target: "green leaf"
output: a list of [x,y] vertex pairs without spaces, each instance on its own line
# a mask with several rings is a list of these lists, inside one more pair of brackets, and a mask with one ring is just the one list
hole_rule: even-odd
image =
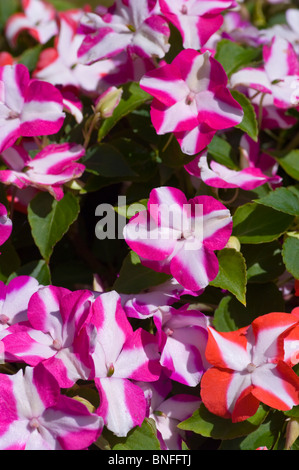
[[284,156],[279,157],[274,154],[271,154],[278,162],[283,169],[284,169],[287,174],[296,180],[299,181],[299,150],[297,149],[291,151]]
[[242,122],[234,127],[241,129],[246,133],[255,141],[257,141],[259,132],[257,120],[255,111],[250,101],[244,94],[239,92],[235,90],[232,90],[231,93],[233,97],[242,107],[244,114]]
[[10,17],[12,15],[17,12],[18,8],[19,8],[20,4],[18,0],[8,0],[10,1],[5,0],[1,0],[0,3],[0,29],[3,29],[7,21]]
[[210,283],[212,286],[227,290],[233,294],[242,304],[246,305],[246,266],[244,258],[241,253],[233,249],[224,249],[218,252],[219,270],[217,277]]
[[20,63],[26,66],[29,70],[31,72],[35,69],[39,58],[39,56],[42,50],[42,45],[37,44],[35,47],[28,49],[25,50],[18,59],[18,63]]
[[183,153],[177,140],[175,139],[173,134],[168,134],[161,139],[159,152],[159,156],[163,164],[171,168],[176,168],[181,167],[186,164],[193,160],[194,160],[194,155],[191,156]]
[[226,166],[231,169],[239,170],[239,168],[235,162],[233,156],[233,151],[231,145],[225,140],[219,136],[215,135],[212,140],[208,147],[208,152],[213,158],[215,160],[219,163]]
[[277,279],[285,271],[285,267],[283,261],[281,253],[281,244],[277,241],[272,241],[274,242],[256,245],[242,245],[242,253],[245,257],[247,268],[247,282],[254,283],[262,283],[271,281]]
[[63,236],[68,230],[71,224],[75,221],[78,216],[80,207],[78,200],[72,193],[66,193],[60,201],[55,200],[49,193],[41,192],[31,201],[28,207],[28,218],[32,233],[33,238],[44,260],[48,263],[52,254],[55,245]]
[[288,272],[293,275],[295,279],[299,279],[299,240],[297,237],[289,236],[285,239],[283,245],[282,254],[285,265]]
[[275,190],[270,192],[265,196],[261,198],[254,201],[256,203],[271,207],[276,210],[295,216],[299,215],[299,195],[291,189],[284,187],[280,187]]
[[123,93],[120,102],[114,111],[112,116],[104,120],[98,132],[98,141],[100,142],[121,119],[145,103],[151,100],[152,98],[149,94],[142,90],[137,82],[131,82],[124,85],[123,88]]
[[116,291],[123,294],[129,294],[138,293],[145,289],[161,284],[171,278],[166,274],[157,272],[142,265],[139,256],[131,250],[124,260],[118,277],[113,286]]
[[33,277],[38,280],[41,285],[51,285],[51,277],[49,267],[44,260],[40,260],[36,261],[33,261],[22,266],[15,271],[8,277],[8,283],[12,278],[23,275],[27,275]]
[[157,432],[154,420],[151,418],[145,418],[145,419],[141,426],[137,426],[130,431],[125,438],[118,438],[118,442],[112,447],[112,450],[161,450],[160,444],[157,436]]
[[11,273],[19,267],[21,262],[18,254],[10,240],[7,240],[0,248],[0,281],[6,282]]
[[284,311],[285,308],[282,294],[275,283],[269,282],[270,283],[258,284],[247,284],[246,301],[246,307],[240,303],[237,299],[230,294],[222,298],[214,313],[213,326],[219,331],[234,331],[238,329],[249,325],[257,317],[276,311]]
[[50,3],[54,6],[56,10],[60,11],[64,11],[73,9],[74,7],[74,6],[73,2],[65,0],[50,0]]
[[246,435],[258,428],[267,415],[268,411],[261,405],[255,415],[245,421],[237,423],[233,423],[230,419],[221,418],[208,411],[204,404],[201,404],[200,408],[194,412],[192,416],[186,420],[178,424],[178,428],[188,431],[192,431],[205,437],[209,437],[215,439],[219,439],[223,440],[230,439]]
[[289,229],[288,228],[295,218],[290,215],[256,203],[247,203],[237,208],[235,213],[233,216],[233,235],[237,237],[241,243],[256,244],[270,242],[278,238]]
[[254,450],[259,447],[266,446],[270,450],[276,443],[283,429],[285,420],[283,413],[275,411],[270,413],[266,418],[257,428],[247,435],[247,436],[235,439],[223,441],[220,447],[220,450]]
[[96,175],[100,175],[107,178],[129,178],[138,175],[131,169],[126,160],[120,151],[110,144],[103,143],[89,149],[88,150],[84,158],[82,161],[86,167],[86,171],[90,172]]
[[244,67],[250,64],[257,59],[260,54],[260,49],[251,47],[244,47],[234,42],[227,39],[223,39],[217,43],[217,47],[215,57],[216,60],[220,62],[226,72],[228,76],[235,72],[242,67]]

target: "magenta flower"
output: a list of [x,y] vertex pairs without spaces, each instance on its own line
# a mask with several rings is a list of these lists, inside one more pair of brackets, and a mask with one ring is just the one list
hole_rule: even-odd
[[161,354],[160,362],[167,374],[171,379],[189,386],[194,387],[199,383],[204,372],[209,366],[205,358],[205,350],[207,343],[208,333],[207,329],[208,323],[207,317],[198,310],[189,310],[187,305],[179,309],[172,308],[167,311],[160,310],[154,317],[154,321],[157,328]]
[[51,84],[37,80],[31,80],[28,69],[22,64],[11,65],[0,67],[0,152],[13,145],[19,137],[25,137],[47,135],[54,134],[58,132],[63,124],[64,118],[62,97],[59,91]]
[[55,8],[49,3],[42,0],[22,0],[21,3],[23,12],[14,14],[10,16],[6,24],[5,31],[6,38],[12,47],[16,46],[19,35],[24,31],[28,32],[35,40],[42,44],[44,44],[50,39],[56,35],[58,30]]
[[[233,74],[230,80],[233,87],[242,85],[258,91],[262,94],[270,94],[273,101],[274,106],[283,109],[298,106],[299,100],[299,62],[297,56],[291,43],[279,36],[274,36],[270,44],[263,47],[263,67],[259,67],[255,68],[251,67],[244,68]],[[258,100],[262,99],[259,95]]]
[[172,381],[162,374],[160,378],[157,382],[152,383],[138,382],[137,384],[143,389],[148,405],[147,416],[154,420],[157,428],[157,434],[162,450],[182,450],[182,442],[186,439],[185,432],[176,427],[180,422],[189,418],[199,407],[201,403],[200,398],[192,395],[182,394],[173,395],[167,398],[172,389]]
[[79,379],[87,379],[91,373],[92,365],[89,347],[88,336],[83,327],[89,316],[91,303],[94,298],[91,292],[86,290],[72,292],[64,288],[52,286],[47,286],[40,289],[31,296],[28,306],[28,322],[20,323],[11,326],[7,329],[8,335],[3,338],[5,349],[5,360],[12,362],[23,362],[33,367],[42,362],[44,366],[55,377],[62,388],[69,388]]
[[147,211],[142,211],[130,219],[124,230],[124,237],[130,248],[139,255],[143,264],[149,265],[154,269],[170,274],[185,288],[194,291],[199,291],[205,287],[216,277],[219,268],[217,258],[214,251],[224,248],[231,234],[232,228],[232,220],[229,210],[222,204],[211,196],[198,196],[188,201],[183,193],[179,189],[168,187],[161,187],[152,190],[149,198]]
[[10,169],[4,170],[0,170],[0,181],[5,184],[12,184],[21,189],[31,186],[41,190],[50,192],[56,200],[60,200],[64,194],[62,185],[81,176],[85,169],[84,165],[77,162],[85,153],[85,149],[80,145],[67,143],[61,144],[52,144],[45,147],[32,159],[23,146],[13,146],[7,149],[2,152],[2,159]]
[[171,308],[170,306],[179,300],[184,295],[192,295],[197,296],[202,292],[194,292],[184,288],[173,278],[172,278],[160,285],[148,288],[145,292],[141,292],[137,294],[120,294],[123,308],[128,317],[143,319],[155,316],[160,310],[167,312]]
[[100,397],[100,406],[98,410],[99,415],[103,417],[106,427],[119,436],[126,436],[129,430],[137,425],[141,425],[146,415],[146,404],[143,392],[132,380],[150,382],[158,379],[161,371],[157,343],[155,336],[140,328],[134,331],[128,320],[124,311],[121,306],[120,296],[114,291],[100,294],[93,303],[93,311],[92,322],[95,328],[91,330],[92,341],[95,345],[93,354],[95,383],[99,391]]
[[34,293],[41,287],[38,281],[34,278],[30,276],[17,276],[10,281],[6,286],[1,280],[0,283],[0,338],[8,333],[8,327],[11,325],[28,320],[27,312],[29,300]]
[[241,164],[242,168],[239,170],[233,170],[213,160],[208,160],[206,151],[201,152],[193,161],[185,165],[185,169],[192,175],[200,179],[208,186],[219,188],[240,188],[249,191],[254,189],[266,183],[274,183],[276,184],[281,182],[281,177],[273,174],[266,174],[267,171],[278,165],[273,158],[265,154],[259,153],[259,145],[244,135],[241,140],[242,160]]
[[222,13],[231,6],[234,2],[230,0],[159,0],[161,12],[179,31],[183,40],[183,46],[185,49],[189,48],[197,50],[201,49],[212,35],[220,28],[223,22],[223,18]]
[[138,2],[130,0],[116,0],[113,6],[107,9],[104,14],[86,13],[81,20],[81,26],[87,34],[78,52],[78,56],[83,63],[90,63],[117,55],[123,51],[146,58],[156,57],[160,58],[164,57],[170,46],[168,42],[170,32],[168,24],[164,18],[159,13],[156,8],[157,0],[139,0]]
[[83,10],[71,10],[59,13],[59,30],[54,47],[44,49],[41,53],[38,60],[36,68],[33,73],[33,77],[53,84],[53,85],[65,87],[71,86],[87,94],[96,95],[100,89],[100,85],[104,77],[114,71],[118,62],[113,59],[104,59],[88,66],[79,62],[78,51],[85,36],[84,34],[78,32],[78,27]]
[[173,132],[181,146],[183,152],[192,155],[201,151],[210,143],[217,130],[230,128],[240,123],[243,117],[243,111],[241,107],[232,97],[227,87],[227,76],[220,63],[210,56],[209,52],[201,54],[191,49],[186,49],[179,53],[177,57],[171,63],[149,72],[141,79],[139,86],[154,97],[151,106],[151,120],[156,131],[159,135]]
[[6,208],[1,202],[0,205],[0,245],[3,245],[7,240],[10,236],[12,231],[12,222],[10,218],[8,217]]
[[0,374],[0,450],[85,450],[100,436],[103,426],[103,419],[94,413],[90,413],[85,405],[76,400],[60,394],[60,387],[52,375],[41,365],[34,368],[26,366],[24,373],[21,369],[14,375]]
[[224,418],[231,418],[233,422],[243,421],[254,415],[261,402],[275,409],[288,410],[299,403],[299,378],[285,360],[284,338],[298,323],[298,317],[292,314],[276,312],[257,317],[249,327],[230,332],[217,332],[213,327],[208,327],[209,335],[206,351],[206,357],[213,367],[207,370],[201,380],[201,397],[204,404],[211,412]]

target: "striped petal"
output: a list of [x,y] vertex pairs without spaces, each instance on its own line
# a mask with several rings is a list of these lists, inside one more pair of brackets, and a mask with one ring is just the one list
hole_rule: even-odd
[[170,261],[170,271],[173,277],[175,277],[177,281],[187,289],[194,291],[198,291],[206,287],[218,274],[219,266],[216,255],[212,251],[201,246],[196,239],[194,239],[182,244]]
[[96,412],[103,418],[107,428],[118,436],[126,436],[127,434],[133,427],[141,425],[146,415],[146,400],[142,389],[128,380],[124,379],[110,377],[112,378],[95,378],[95,383],[100,395],[100,406]]
[[299,378],[295,373],[288,365],[281,361],[276,364],[264,364],[263,366],[256,368],[252,375],[252,381],[254,388],[252,392],[255,397],[270,407],[281,410],[289,410],[294,406],[299,405]]
[[6,207],[2,204],[0,204],[0,245],[4,244],[10,236],[12,232],[12,222],[10,218],[8,217]]
[[65,115],[63,111],[63,101],[62,96],[58,90],[54,86],[49,83],[36,80],[31,80],[26,92],[24,105],[20,115],[21,125],[20,129],[23,136],[30,136],[49,135],[57,133],[63,125]]

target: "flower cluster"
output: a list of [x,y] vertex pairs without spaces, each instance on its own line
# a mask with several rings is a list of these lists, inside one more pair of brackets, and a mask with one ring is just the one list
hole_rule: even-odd
[[[290,1],[265,0],[255,9],[245,0],[116,0],[109,6],[54,7],[49,0],[19,0],[0,20],[5,46],[0,53],[0,248],[0,450],[67,450],[112,449],[120,443],[130,447],[136,438],[139,446],[164,450],[205,449],[206,438],[214,448],[258,449],[289,449],[298,447],[299,365],[298,256],[299,251],[298,132],[299,106],[299,9]],[[94,217],[106,210],[107,216],[97,232]],[[116,207],[116,195],[125,197],[125,205]],[[111,230],[118,215],[118,238]],[[266,433],[260,424],[269,423]]]

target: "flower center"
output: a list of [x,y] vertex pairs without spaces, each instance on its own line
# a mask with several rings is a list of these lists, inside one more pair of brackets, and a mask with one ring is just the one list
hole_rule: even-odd
[[107,367],[107,377],[111,377],[114,373],[114,365],[112,363],[108,366],[110,367]]
[[35,418],[31,418],[30,422],[29,420],[29,425],[32,430],[37,429],[39,428],[39,424],[38,419],[34,417]]
[[19,113],[15,112],[17,111],[10,110],[10,111],[7,118],[9,120],[17,119],[19,117]]
[[60,350],[62,348],[62,344],[60,340],[56,339],[54,339],[52,345],[53,348],[57,350]]
[[8,323],[9,319],[6,315],[2,314],[0,316],[0,324],[3,324],[4,325]]
[[196,95],[197,94],[192,91],[190,91],[186,98],[186,104],[189,105],[193,102]]
[[257,366],[253,363],[249,363],[246,368],[249,373],[251,373],[255,370]]
[[181,10],[180,9],[181,14],[186,15],[188,13],[188,9],[186,5],[182,5]]
[[164,331],[167,336],[172,336],[174,332],[174,330],[168,327],[164,330]]

